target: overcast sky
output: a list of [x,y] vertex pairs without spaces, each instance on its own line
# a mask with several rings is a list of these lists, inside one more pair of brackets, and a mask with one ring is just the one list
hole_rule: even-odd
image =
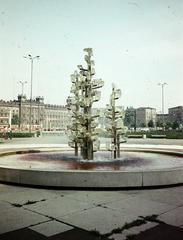
[[101,78],[105,81],[105,85],[102,89],[102,94],[100,106],[104,106],[108,101],[113,81],[122,91],[122,98],[118,101],[120,105],[137,107],[144,106],[156,107],[157,111],[161,111],[161,89],[158,83],[163,81],[168,84],[165,88],[165,111],[169,107],[183,105],[183,0],[137,0],[131,1],[117,0],[21,0],[0,0],[0,99],[8,100],[15,99],[18,93],[21,93],[21,87],[18,81],[27,81],[24,92],[30,98],[30,61],[22,57],[29,54],[42,56],[34,62],[33,96],[44,96],[46,103],[59,104],[64,104],[71,86],[70,77],[78,64],[84,64],[84,55],[83,48],[92,46],[94,54],[96,78]]

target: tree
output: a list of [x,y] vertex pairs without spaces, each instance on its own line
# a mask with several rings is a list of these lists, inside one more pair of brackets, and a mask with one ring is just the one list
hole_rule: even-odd
[[151,128],[155,127],[154,126],[154,123],[151,119],[148,123],[148,127]]
[[176,121],[174,121],[172,125],[172,129],[177,130],[175,129],[179,128],[179,123]]
[[136,123],[135,124],[136,119],[135,118],[136,110],[132,107],[127,107],[125,111],[124,124],[124,125],[128,127],[128,128],[135,127]]
[[159,127],[163,127],[163,123],[161,121],[157,121],[156,126]]
[[169,129],[172,128],[172,123],[171,122],[167,122],[165,126],[165,129]]
[[17,115],[13,115],[12,119],[11,120],[12,125],[18,125],[19,123],[19,116]]
[[140,127],[143,128],[147,127],[146,126],[146,124],[144,123],[140,123]]

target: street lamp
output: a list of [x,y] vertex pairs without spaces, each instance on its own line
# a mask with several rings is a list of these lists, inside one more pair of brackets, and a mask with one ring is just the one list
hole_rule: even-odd
[[29,59],[31,63],[31,82],[30,97],[30,107],[29,122],[29,132],[31,132],[32,116],[32,99],[33,83],[33,63],[35,59],[39,59],[41,57],[39,56],[35,56],[33,57],[30,53],[28,56],[24,56],[24,58]]
[[22,92],[21,90],[22,94],[21,94],[23,97],[24,89],[24,85],[28,82],[26,81],[19,81],[18,83],[22,84],[21,85]]
[[165,130],[165,126],[164,117],[164,86],[168,84],[165,82],[163,83],[158,83],[159,87],[160,85],[162,89],[162,116],[163,130]]
[[22,84],[21,85],[21,94],[19,95],[18,96],[19,112],[19,131],[21,129],[22,119],[22,101],[24,97],[23,95],[24,93],[24,85],[28,82],[26,81],[19,81],[18,83]]

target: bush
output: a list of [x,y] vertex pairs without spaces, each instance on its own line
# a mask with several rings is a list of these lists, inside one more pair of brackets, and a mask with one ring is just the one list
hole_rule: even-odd
[[162,135],[158,134],[154,135],[152,133],[151,138],[159,138],[157,139],[162,138],[167,138],[166,134],[160,134]]
[[141,134],[137,134],[133,135],[135,134],[131,135],[132,134],[128,135],[128,138],[142,138],[144,136]]
[[128,133],[127,132],[128,138],[141,138],[143,134],[146,134],[146,137],[149,138],[165,138],[165,134],[167,139],[183,139],[183,131],[181,130],[175,131],[177,130],[165,130],[167,131],[157,130],[158,131],[154,130],[156,131],[144,132]]
[[172,131],[165,133],[167,134],[167,138],[170,139],[183,139],[183,132],[181,131]]
[[[34,133],[24,132],[12,132],[11,136],[13,137],[11,138],[24,138],[33,137],[34,135]],[[3,138],[3,132],[1,132],[0,135],[1,138]]]

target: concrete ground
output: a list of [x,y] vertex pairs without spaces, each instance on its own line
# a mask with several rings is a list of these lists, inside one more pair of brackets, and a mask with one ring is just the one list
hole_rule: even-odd
[[[59,143],[65,144],[63,143],[67,144],[68,142],[68,138],[65,136],[60,136],[54,135],[56,136],[49,135],[51,136],[46,136],[31,138],[14,138],[11,140],[5,140],[1,138],[0,141],[3,141],[6,145],[23,144],[61,144]],[[160,144],[167,145],[179,145],[183,146],[183,139],[128,139],[127,143],[130,144],[151,144],[156,145]],[[107,143],[105,142],[110,140],[106,138],[101,138],[100,141],[102,143]],[[123,145],[122,143],[121,147]]]
[[[0,240],[31,239],[31,240],[46,239],[53,240],[57,239],[62,240],[86,240],[113,239],[117,240],[128,239],[143,240],[166,239],[183,240],[183,186],[176,186],[167,188],[155,189],[115,190],[105,191],[107,190],[49,189],[44,189],[25,186],[17,186],[0,183]],[[53,143],[58,143],[59,138],[47,138],[24,139],[25,145],[31,143]],[[0,147],[3,148],[12,144],[24,143],[21,140],[14,139],[10,142],[9,140]],[[170,140],[165,142],[168,145],[179,145],[183,146],[183,141],[180,140],[176,141]],[[144,140],[143,144],[160,144],[165,144],[160,140],[151,142]]]

